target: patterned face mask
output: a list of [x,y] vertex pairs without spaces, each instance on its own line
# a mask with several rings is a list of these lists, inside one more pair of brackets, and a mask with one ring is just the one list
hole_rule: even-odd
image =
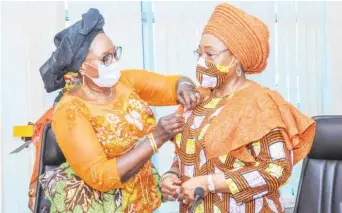
[[216,65],[213,63],[207,61],[203,58],[201,57],[198,62],[197,64],[196,71],[196,75],[197,79],[202,87],[207,88],[219,88],[224,82],[226,78],[228,73],[232,67],[236,65],[236,60],[232,59],[228,66]]

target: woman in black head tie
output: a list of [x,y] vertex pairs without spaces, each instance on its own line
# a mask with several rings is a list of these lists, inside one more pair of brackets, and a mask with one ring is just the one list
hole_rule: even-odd
[[103,31],[104,19],[97,9],[91,9],[83,15],[81,21],[57,34],[55,38],[56,50],[40,70],[47,93],[63,87],[65,83],[63,76],[69,71],[79,72],[82,77],[80,85],[64,94],[55,109],[52,121],[52,127],[59,145],[68,162],[40,177],[41,184],[52,204],[50,212],[152,212],[161,204],[161,194],[158,187],[159,178],[151,162],[151,158],[165,142],[181,131],[183,119],[181,115],[173,114],[163,117],[157,123],[151,110],[148,105],[161,106],[181,104],[191,110],[200,103],[201,99],[192,82],[187,78],[179,76],[164,76],[142,70],[120,70],[118,64],[121,54],[122,48],[113,44]]

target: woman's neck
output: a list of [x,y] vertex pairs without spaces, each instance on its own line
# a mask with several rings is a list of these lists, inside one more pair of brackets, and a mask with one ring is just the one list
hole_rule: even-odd
[[102,88],[97,86],[92,83],[88,82],[86,82],[82,87],[83,92],[86,97],[89,101],[94,101],[100,103],[106,103],[111,100],[112,100],[114,96],[113,92],[113,88],[106,88],[102,87]]
[[217,97],[223,97],[229,95],[238,91],[242,89],[244,87],[242,87],[248,80],[244,77],[246,76],[240,76],[242,77],[237,77],[233,79],[227,79],[227,81],[220,87],[214,90],[214,95]]
[[103,87],[99,87],[95,85],[90,84],[86,84],[85,86],[84,84],[84,88],[88,91],[94,94],[95,95],[101,96],[102,97],[106,97],[110,96],[112,92],[112,88],[111,87],[107,88]]

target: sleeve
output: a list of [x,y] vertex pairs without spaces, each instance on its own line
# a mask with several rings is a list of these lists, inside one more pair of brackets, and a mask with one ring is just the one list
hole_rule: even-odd
[[122,73],[122,78],[124,82],[132,87],[142,99],[152,106],[168,106],[177,104],[177,96],[176,92],[177,88],[177,83],[181,76],[172,75],[168,76],[162,75],[155,73],[147,71],[141,70],[123,70]]
[[71,101],[64,104],[57,108],[53,116],[52,127],[56,137],[57,142],[61,149],[67,161],[78,176],[94,189],[104,192],[118,188],[122,188],[122,186],[116,165],[116,159],[108,159],[96,136],[95,132],[88,118],[88,113],[86,107],[83,103],[76,103]]
[[252,165],[243,167],[225,172],[226,181],[232,195],[238,203],[245,202],[261,197],[272,192],[278,191],[281,185],[285,184],[292,172],[292,158],[291,151],[287,150],[284,138],[279,130],[274,130],[268,134],[259,141],[253,142],[248,148],[256,158],[256,162]]

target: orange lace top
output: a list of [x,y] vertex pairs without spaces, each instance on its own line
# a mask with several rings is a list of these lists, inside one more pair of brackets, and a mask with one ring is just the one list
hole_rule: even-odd
[[157,194],[155,182],[152,175],[152,166],[151,161],[147,162],[140,172],[125,183],[121,184],[116,165],[116,157],[117,157],[134,148],[139,139],[152,131],[156,125],[156,121],[152,112],[148,105],[176,105],[176,84],[179,78],[178,76],[163,76],[153,73],[132,70],[123,72],[120,82],[114,88],[116,99],[105,105],[88,103],[80,98],[66,94],[56,106],[52,121],[52,127],[59,145],[71,167],[82,180],[94,189],[101,191],[109,191],[114,189],[121,188],[123,193],[124,206],[132,206],[134,203],[134,209],[145,209],[149,212],[151,212],[160,205],[160,198]]

